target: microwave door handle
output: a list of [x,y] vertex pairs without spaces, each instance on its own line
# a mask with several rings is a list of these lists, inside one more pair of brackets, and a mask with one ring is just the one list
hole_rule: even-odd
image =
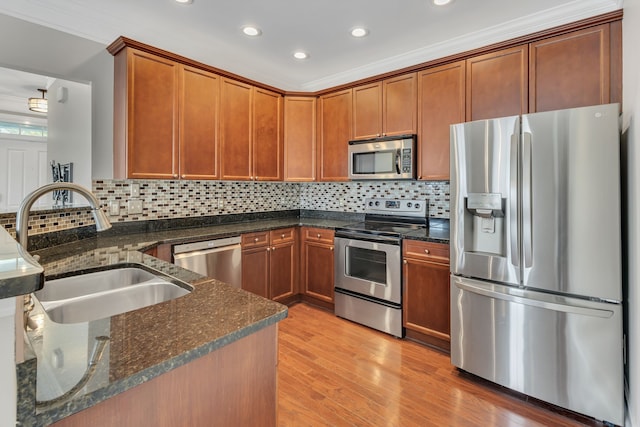
[[399,148],[396,152],[395,163],[396,168],[396,172],[399,176],[401,172],[400,168],[401,152],[401,151]]

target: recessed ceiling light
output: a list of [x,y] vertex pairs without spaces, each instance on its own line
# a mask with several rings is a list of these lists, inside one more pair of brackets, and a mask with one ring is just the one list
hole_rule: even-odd
[[297,51],[293,53],[294,58],[301,60],[310,58],[309,57],[309,54],[303,51]]
[[354,37],[359,38],[367,36],[369,32],[366,28],[360,27],[356,27],[351,30],[351,35]]
[[452,0],[433,0],[434,5],[439,6],[447,5],[447,4],[451,3]]
[[259,36],[263,33],[262,32],[259,28],[252,26],[243,26],[242,29],[243,33],[248,36],[255,37]]
[[193,0],[174,0],[178,3],[183,4],[192,4],[193,2]]

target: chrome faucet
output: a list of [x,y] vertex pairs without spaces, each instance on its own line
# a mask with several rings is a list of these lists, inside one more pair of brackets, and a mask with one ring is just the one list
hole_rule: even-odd
[[32,206],[41,196],[55,190],[70,190],[78,193],[85,197],[89,203],[96,226],[96,231],[102,231],[110,229],[111,225],[106,215],[101,209],[98,201],[94,194],[86,188],[78,184],[67,182],[57,182],[42,186],[32,192],[24,198],[18,210],[16,217],[16,226],[15,228],[17,241],[22,245],[25,250],[28,250],[28,227],[29,213]]
[[[92,192],[86,188],[78,184],[67,182],[55,182],[38,188],[26,196],[19,207],[16,217],[16,238],[19,244],[23,247],[25,251],[28,251],[28,227],[29,213],[33,204],[43,195],[56,190],[70,190],[78,193],[85,197],[89,203],[96,226],[96,231],[102,231],[110,229],[111,225],[105,213],[101,210],[98,200]],[[24,326],[25,330],[29,324],[30,319],[29,314],[33,307],[33,302],[30,295],[25,295],[24,300],[23,315],[22,313]]]

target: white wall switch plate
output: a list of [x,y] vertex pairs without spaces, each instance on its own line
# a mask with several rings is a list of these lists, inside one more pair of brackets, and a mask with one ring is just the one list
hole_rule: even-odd
[[140,196],[140,185],[137,183],[131,183],[130,185],[130,189],[131,197],[134,198],[139,198]]
[[143,210],[143,201],[139,199],[132,199],[128,201],[128,213],[131,214],[141,214]]
[[119,214],[120,207],[119,205],[119,201],[111,201],[109,204],[109,215],[112,216],[118,216]]

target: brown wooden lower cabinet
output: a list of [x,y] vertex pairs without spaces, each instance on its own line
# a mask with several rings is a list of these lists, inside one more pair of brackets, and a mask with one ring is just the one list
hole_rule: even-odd
[[199,427],[259,425],[264,426],[277,426],[277,364],[278,356],[277,337],[278,325],[272,325],[268,327],[148,381],[55,423],[55,427],[114,426],[146,426],[165,427],[184,426]]
[[301,234],[302,247],[301,252],[301,274],[302,290],[306,301],[328,308],[333,309],[334,299],[334,231],[329,229],[316,228],[310,227],[301,227]]
[[449,246],[445,244],[408,240],[404,240],[403,245],[404,302],[403,309],[403,323],[406,333],[406,337],[449,351],[450,347],[450,303],[449,280]]
[[297,231],[296,227],[244,234],[242,234],[242,289],[285,304],[291,302],[298,295],[297,282],[298,252],[296,235]]

